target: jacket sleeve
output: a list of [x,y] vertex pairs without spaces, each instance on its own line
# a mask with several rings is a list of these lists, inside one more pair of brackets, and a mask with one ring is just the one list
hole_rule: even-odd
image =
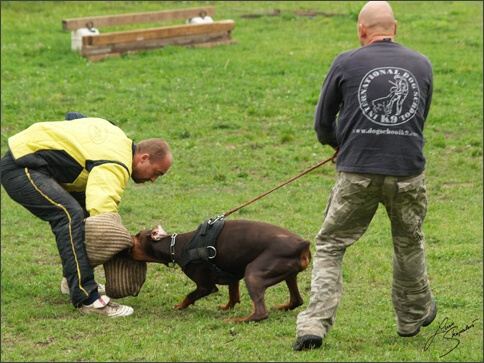
[[86,189],[86,209],[89,213],[90,216],[98,215],[104,213],[117,213],[118,207],[121,200],[121,196],[129,180],[129,173],[123,166],[113,163],[106,163],[95,167],[91,170],[88,179]]
[[314,117],[314,128],[319,142],[324,145],[329,145],[334,148],[339,147],[336,136],[336,118],[342,102],[342,96],[339,85],[340,80],[337,75],[338,71],[338,67],[333,63],[323,83],[317,106],[316,107]]
[[427,119],[428,114],[430,109],[430,106],[432,102],[433,94],[433,72],[431,63],[428,60],[430,72],[429,70],[430,77],[429,75],[429,77],[427,93],[426,104],[426,109],[425,107],[423,118],[424,116],[424,120]]

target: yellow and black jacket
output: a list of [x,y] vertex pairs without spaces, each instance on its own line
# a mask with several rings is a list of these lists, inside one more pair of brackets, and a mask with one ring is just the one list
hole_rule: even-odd
[[37,123],[8,139],[8,146],[18,166],[46,170],[54,178],[69,192],[75,192],[86,191],[86,208],[91,216],[109,212],[116,212],[123,192],[128,182],[132,172],[132,162],[135,145],[121,129],[106,120],[97,118],[82,118],[78,120]]

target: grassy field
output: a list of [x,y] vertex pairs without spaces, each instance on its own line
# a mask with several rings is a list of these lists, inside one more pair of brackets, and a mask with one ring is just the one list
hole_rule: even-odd
[[[1,2],[1,152],[5,154],[7,138],[35,122],[61,120],[69,110],[112,120],[136,141],[152,137],[166,138],[173,151],[174,163],[168,174],[152,185],[128,185],[119,208],[124,224],[132,234],[160,223],[168,233],[193,231],[204,220],[235,208],[333,155],[331,149],[318,144],[312,127],[314,110],[323,79],[334,57],[344,50],[358,47],[355,18],[364,2],[311,2],[303,1],[199,2],[183,1]],[[318,351],[293,352],[296,316],[309,302],[310,268],[299,275],[299,286],[306,304],[291,312],[272,311],[267,321],[245,324],[222,323],[223,318],[247,316],[253,307],[242,282],[242,302],[232,311],[220,311],[217,306],[228,301],[227,287],[180,312],[172,307],[196,286],[180,270],[149,263],[147,280],[138,296],[117,300],[135,308],[133,316],[116,320],[93,316],[81,317],[59,289],[62,274],[60,261],[49,225],[35,218],[1,191],[1,361],[461,361],[483,361],[483,268],[482,130],[483,112],[483,2],[391,2],[399,25],[396,41],[426,54],[434,64],[434,99],[425,130],[429,208],[425,226],[429,276],[439,310],[436,321],[413,339],[398,338],[390,295],[392,246],[388,221],[382,207],[362,239],[346,253],[343,268],[344,292],[336,323]],[[216,8],[215,20],[234,19],[235,27],[232,36],[238,44],[207,49],[171,47],[91,63],[70,49],[70,32],[62,30],[62,19],[193,7],[213,4]],[[253,219],[281,225],[312,241],[322,223],[323,209],[335,177],[334,166],[327,164],[227,217],[231,219]],[[288,300],[287,286],[280,284],[267,290],[266,301],[268,308]],[[309,17],[294,15],[294,10],[315,10],[334,15]],[[437,329],[453,324],[458,335],[446,337]],[[98,267],[95,274],[103,283],[103,269]],[[280,8],[281,16],[264,15]]]

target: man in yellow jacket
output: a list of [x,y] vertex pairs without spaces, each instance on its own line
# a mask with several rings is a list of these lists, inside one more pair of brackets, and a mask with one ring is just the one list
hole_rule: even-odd
[[123,193],[130,177],[137,183],[152,182],[167,172],[173,162],[169,146],[164,140],[156,138],[144,140],[136,144],[119,128],[109,121],[98,118],[92,118],[76,113],[68,113],[65,121],[45,122],[36,123],[8,139],[9,150],[1,160],[1,183],[10,197],[41,219],[49,222],[55,237],[72,303],[84,314],[95,313],[111,317],[131,315],[133,311],[131,307],[118,304],[112,301],[106,296],[100,296],[97,283],[94,278],[94,270],[89,264],[84,241],[84,219],[105,213],[116,213]]

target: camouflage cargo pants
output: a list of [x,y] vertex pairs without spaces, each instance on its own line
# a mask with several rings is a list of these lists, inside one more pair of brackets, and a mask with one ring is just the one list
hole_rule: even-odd
[[355,243],[367,229],[380,203],[384,205],[391,224],[391,231],[393,242],[393,273],[392,300],[397,319],[397,330],[404,333],[414,331],[424,319],[429,310],[433,298],[427,275],[424,242],[424,236],[421,229],[427,210],[427,200],[424,174],[410,177],[399,177],[369,174],[362,174],[339,172],[335,186],[331,190],[324,214],[324,221],[321,229],[316,237],[316,250],[313,261],[310,301],[306,310],[298,314],[296,336],[313,335],[323,337],[328,333],[335,321],[336,311],[340,302],[342,293],[342,276],[341,267],[346,248]]

